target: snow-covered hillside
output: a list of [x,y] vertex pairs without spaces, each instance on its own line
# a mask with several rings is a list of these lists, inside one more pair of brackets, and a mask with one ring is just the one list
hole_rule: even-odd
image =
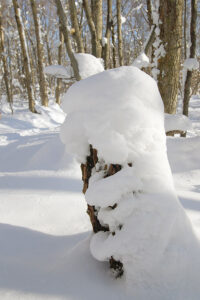
[[[91,227],[86,212],[86,204],[81,191],[82,187],[80,167],[72,158],[65,153],[64,145],[60,142],[59,135],[60,126],[66,116],[56,104],[51,104],[49,108],[40,108],[41,114],[33,115],[22,106],[16,103],[14,116],[10,115],[9,110],[6,105],[2,105],[2,112],[0,122],[0,250],[0,299],[6,300],[49,299],[86,300],[99,299],[133,299],[133,295],[129,295],[123,288],[123,280],[113,279],[109,272],[107,263],[98,262],[91,255],[89,251],[89,242]],[[187,139],[176,137],[167,139],[168,155],[175,183],[176,191],[197,233],[200,238],[200,160],[199,156],[200,138],[200,123],[199,118],[200,106],[198,97],[192,97],[190,115],[194,126]],[[169,293],[165,298],[171,300],[173,296]],[[199,299],[199,295],[194,295],[193,300]],[[187,298],[179,300],[191,300]]]

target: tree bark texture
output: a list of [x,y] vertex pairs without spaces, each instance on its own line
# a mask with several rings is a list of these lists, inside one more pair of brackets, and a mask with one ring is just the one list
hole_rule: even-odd
[[105,36],[106,38],[106,42],[104,52],[104,59],[105,69],[109,69],[110,67],[110,43],[111,31],[113,22],[112,15],[112,0],[107,0],[107,17],[106,32]]
[[[60,46],[59,44],[58,51],[58,65],[62,65],[62,60],[63,48],[64,38],[61,30],[59,27]],[[57,78],[57,82],[55,94],[56,98],[56,103],[60,105],[60,94],[62,82],[62,79],[61,78]]]
[[164,47],[165,51],[165,55],[160,57],[158,61],[158,69],[160,72],[158,76],[158,85],[164,104],[166,114],[167,113],[173,114],[176,113],[177,102],[179,83],[179,78],[181,58],[182,36],[182,20],[183,4],[183,0],[160,0],[159,14],[160,22],[159,26],[160,32],[160,38]]
[[74,36],[75,34],[75,39],[77,44],[78,52],[80,53],[84,53],[84,49],[83,42],[81,35],[81,34],[78,21],[77,12],[75,2],[74,0],[68,0],[69,2],[69,6],[71,19],[72,27],[73,27],[75,31]]
[[17,25],[20,41],[23,58],[23,62],[26,80],[26,86],[28,95],[29,105],[29,110],[34,113],[36,112],[35,107],[34,97],[32,84],[32,80],[30,66],[30,62],[28,53],[27,48],[25,33],[23,25],[21,18],[21,11],[18,4],[17,0],[12,0],[14,8],[15,13],[15,17]]
[[[195,58],[196,50],[196,32],[197,14],[197,0],[191,0],[191,18],[190,33],[191,41],[190,54],[190,58]],[[188,116],[188,112],[190,96],[190,92],[192,77],[192,72],[191,70],[187,70],[186,78],[185,83],[184,90],[183,109],[183,114],[187,116]]]
[[95,25],[96,31],[96,57],[98,58],[102,57],[102,37],[103,21],[102,16],[103,18],[102,11],[102,0],[92,0],[92,8],[93,20]]
[[121,0],[117,0],[117,24],[118,40],[118,50],[119,60],[119,64],[121,67],[124,63],[123,58],[123,46],[122,33],[121,26],[122,28],[121,15]]
[[9,79],[9,75],[8,71],[7,60],[4,51],[4,33],[3,29],[2,20],[1,9],[0,12],[0,57],[3,63],[3,76],[5,84],[7,97],[7,100],[10,105],[12,111],[12,98],[10,90]]
[[57,8],[57,13],[58,15],[61,28],[62,31],[64,36],[64,40],[68,55],[70,59],[71,63],[74,73],[74,75],[77,81],[81,80],[81,77],[79,73],[78,64],[73,53],[73,52],[69,35],[67,27],[67,18],[63,8],[61,0],[54,0]]
[[97,35],[95,25],[93,20],[91,7],[89,5],[88,0],[83,0],[83,5],[86,17],[90,31],[91,35],[92,52],[92,55],[97,56]]
[[37,8],[35,0],[30,0],[31,7],[32,11],[33,18],[35,30],[36,40],[37,50],[37,54],[38,68],[39,74],[38,72],[39,78],[40,95],[41,101],[43,106],[48,106],[48,103],[47,86],[44,72],[44,68],[43,64],[44,60],[44,53],[43,46],[41,40],[40,26]]
[[[90,145],[90,154],[87,158],[85,164],[81,164],[82,175],[83,185],[83,193],[85,194],[89,186],[89,180],[91,176],[93,168],[94,168],[98,161],[98,155],[97,150],[92,147],[92,145]],[[104,226],[99,222],[98,217],[98,213],[97,209],[93,206],[88,205],[87,213],[89,215],[93,230],[94,234],[100,231],[110,231],[109,227],[108,226]],[[115,164],[111,164],[109,165],[102,165],[103,170],[105,171],[105,175],[104,178],[114,175],[116,173],[121,170],[121,165]],[[120,261],[116,261],[111,255],[109,262],[111,268],[115,271],[116,277],[120,277],[123,273],[123,265]],[[117,207],[117,203],[110,208],[114,209]],[[110,234],[115,235],[115,231]]]

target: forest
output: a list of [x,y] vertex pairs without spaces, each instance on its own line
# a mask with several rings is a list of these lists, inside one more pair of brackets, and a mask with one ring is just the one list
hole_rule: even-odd
[[0,299],[11,300],[111,300],[200,300],[200,165],[199,151],[200,145],[200,1],[194,0],[1,0],[0,5],[0,242]]

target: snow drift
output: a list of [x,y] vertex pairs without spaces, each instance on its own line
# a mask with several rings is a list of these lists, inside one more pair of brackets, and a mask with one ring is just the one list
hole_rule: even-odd
[[[200,271],[199,244],[185,213],[176,196],[166,150],[166,140],[164,126],[164,113],[162,101],[155,81],[149,76],[137,68],[131,66],[105,71],[74,84],[65,95],[63,106],[67,116],[60,133],[62,141],[66,144],[67,151],[75,155],[79,162],[84,163],[89,151],[90,143],[98,152],[99,161],[93,171],[86,194],[87,204],[96,206],[98,218],[102,225],[108,226],[109,232],[99,232],[92,235],[90,247],[93,256],[100,261],[107,261],[111,256],[123,263],[125,281],[128,285],[136,299],[173,299],[194,299],[198,299],[200,291],[198,279]],[[122,168],[116,175],[105,178],[102,166],[112,164],[121,164]],[[115,209],[111,208],[115,203]]]

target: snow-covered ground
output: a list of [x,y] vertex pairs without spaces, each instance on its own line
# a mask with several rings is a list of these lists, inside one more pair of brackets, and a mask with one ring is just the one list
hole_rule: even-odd
[[[57,105],[51,103],[50,108],[37,108],[42,113],[34,115],[30,113],[21,104],[15,104],[15,114],[10,116],[9,109],[3,104],[0,122],[0,274],[0,299],[4,300],[51,299],[83,300],[102,299],[133,299],[133,295],[125,294],[123,287],[123,279],[112,279],[107,263],[98,262],[91,255],[89,249],[89,240],[91,228],[86,212],[86,204],[81,191],[82,187],[80,167],[70,156],[65,153],[64,145],[60,142],[59,136],[60,124],[64,121],[65,115]],[[168,154],[177,193],[197,233],[200,238],[200,159],[199,155],[200,141],[200,97],[193,97],[191,101],[190,116],[194,127],[186,139],[177,137],[167,138]],[[179,299],[182,300],[199,300],[200,294],[193,299]],[[174,296],[169,294],[165,300],[172,300]]]

